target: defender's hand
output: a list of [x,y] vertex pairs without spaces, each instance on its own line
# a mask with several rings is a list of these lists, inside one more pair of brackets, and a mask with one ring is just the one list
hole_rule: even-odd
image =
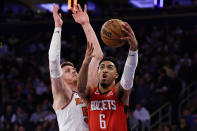
[[58,8],[54,3],[53,5],[53,16],[55,24],[55,27],[61,27],[63,24],[63,22],[61,18],[62,17],[60,12],[59,14],[58,12]]
[[80,5],[80,4],[76,5],[75,4],[75,9],[73,8],[71,8],[73,14],[72,15],[76,23],[78,23],[82,25],[87,24],[85,23],[89,23],[89,17],[87,13],[87,5],[84,5],[84,12],[82,9]]
[[129,43],[130,47],[130,50],[134,51],[137,50],[138,46],[138,42],[137,41],[134,33],[130,26],[127,22],[123,22],[125,23],[123,26],[122,30],[126,35],[126,36],[121,38],[121,40],[125,40]]

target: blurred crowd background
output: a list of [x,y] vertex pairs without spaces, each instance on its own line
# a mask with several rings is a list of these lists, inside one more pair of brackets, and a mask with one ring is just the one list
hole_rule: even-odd
[[[164,8],[155,5],[151,8],[139,8],[125,0],[121,1],[114,0],[106,1],[102,0],[100,1],[92,0],[91,2],[96,4],[94,10],[88,10],[91,23],[96,32],[105,56],[117,57],[121,71],[123,69],[128,52],[128,45],[115,49],[110,48],[104,45],[100,38],[100,30],[103,23],[107,20],[113,18],[118,18],[128,22],[134,31],[139,44],[139,61],[135,76],[133,90],[130,97],[130,107],[128,107],[128,130],[135,131],[155,130],[164,131],[197,131],[197,68],[197,8],[195,0],[179,1],[173,0],[164,2]],[[48,10],[41,9],[29,5],[22,0],[1,0],[0,15],[0,91],[1,95],[0,108],[0,130],[5,131],[58,131],[56,116],[52,107],[52,97],[48,64],[48,51],[54,27],[52,13]],[[64,12],[64,10],[60,10],[63,16],[64,25],[62,33],[61,62],[68,61],[73,62],[79,72],[85,53],[86,45],[86,39],[82,29],[79,25],[74,22],[70,12]],[[153,118],[153,114],[158,111],[158,117]],[[64,3],[58,0],[60,8]],[[164,118],[164,113],[168,113],[168,118]],[[82,1],[79,3],[83,4],[88,1]],[[161,107],[166,107],[167,104],[167,110]],[[162,108],[165,112],[160,112]],[[153,124],[159,122],[156,126]]]

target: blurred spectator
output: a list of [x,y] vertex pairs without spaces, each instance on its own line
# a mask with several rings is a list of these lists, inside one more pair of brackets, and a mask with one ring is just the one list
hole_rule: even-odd
[[19,125],[18,131],[26,131],[25,127],[21,125],[20,127]]
[[187,119],[184,117],[180,118],[180,119],[178,127],[178,130],[181,131],[189,131],[189,127],[187,123]]
[[54,112],[53,111],[52,107],[49,107],[49,108],[45,117],[44,120],[48,122],[52,122],[51,121],[56,119],[56,116]]
[[36,113],[35,111],[31,116],[30,121],[34,123],[35,124],[39,122],[43,122],[44,120],[44,118],[47,112],[43,112],[42,110],[42,106],[41,105],[37,105],[36,109]]
[[129,126],[128,131],[132,131],[136,129],[139,125],[139,123],[138,118],[137,120],[134,116],[134,114],[133,110],[129,110],[128,117],[128,128]]
[[25,113],[22,107],[23,106],[17,106],[16,113],[16,122],[19,124],[24,124],[24,121],[25,123],[28,118],[28,116],[26,112]]
[[53,120],[52,119],[51,125],[49,129],[49,131],[58,131],[57,121]]
[[194,117],[194,125],[191,126],[190,131],[197,131],[197,114],[195,114]]
[[172,109],[172,113],[171,111],[172,119],[172,123],[175,124],[178,122],[178,110],[179,98],[180,100],[179,95],[181,91],[182,85],[175,71],[171,71],[173,72],[170,72],[169,76],[170,78],[168,82],[169,82],[168,87],[168,96],[170,103],[171,101]]
[[148,105],[148,100],[150,96],[150,88],[148,84],[147,86],[143,77],[139,77],[137,75],[135,79],[137,79],[136,84],[134,91],[135,93],[136,103],[141,103],[146,106]]
[[170,125],[168,124],[163,124],[161,130],[162,131],[172,131],[172,129]]
[[147,109],[140,104],[136,104],[136,108],[134,112],[134,116],[138,121],[139,119],[142,129],[142,131],[146,130],[144,129],[148,129],[148,131],[150,131],[150,115]]
[[167,94],[168,90],[168,85],[169,77],[167,75],[165,70],[164,69],[160,69],[159,72],[157,79],[157,81],[155,87],[156,85],[155,89],[156,87],[155,91],[160,95],[160,99],[161,103],[165,103],[167,101],[167,97],[165,97],[169,94]]
[[194,117],[191,112],[190,109],[186,108],[183,110],[183,117],[185,117],[187,124],[187,125],[191,126],[194,125]]
[[1,122],[6,122],[7,124],[5,125],[9,127],[9,124],[7,123],[14,123],[16,120],[16,115],[14,111],[13,110],[13,106],[11,105],[7,105],[6,107],[6,111],[4,113],[1,117]]

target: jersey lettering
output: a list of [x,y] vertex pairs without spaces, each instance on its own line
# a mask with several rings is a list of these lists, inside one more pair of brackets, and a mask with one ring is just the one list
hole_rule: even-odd
[[101,114],[99,115],[100,123],[100,127],[101,129],[105,129],[106,127],[106,121],[104,120],[105,118],[105,114]]
[[116,104],[115,100],[101,100],[99,101],[91,101],[91,111],[98,110],[116,110]]
[[87,107],[82,107],[82,108],[84,119],[85,122],[88,123],[88,111]]
[[76,105],[83,104],[83,100],[80,98],[76,98],[75,97]]

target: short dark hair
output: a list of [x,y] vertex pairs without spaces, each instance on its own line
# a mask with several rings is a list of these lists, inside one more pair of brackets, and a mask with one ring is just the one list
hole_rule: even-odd
[[[119,70],[118,61],[116,58],[112,57],[105,57],[100,61],[99,65],[100,67],[100,64],[104,61],[111,61],[115,66],[118,74],[119,74]],[[98,66],[98,68],[99,68],[99,67]]]
[[61,69],[62,68],[66,66],[70,66],[74,67],[74,64],[68,61],[65,62],[64,61],[61,65]]

